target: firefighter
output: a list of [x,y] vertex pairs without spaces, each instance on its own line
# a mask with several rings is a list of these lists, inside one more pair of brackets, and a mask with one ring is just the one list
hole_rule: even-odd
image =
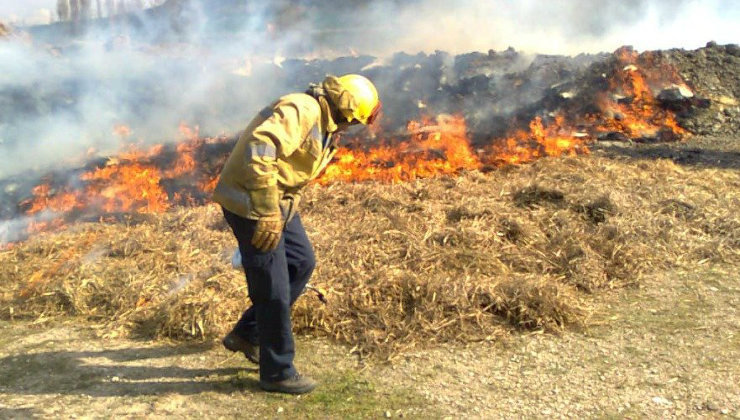
[[329,76],[319,85],[312,85],[306,92],[286,95],[262,110],[249,124],[237,142],[222,171],[213,197],[222,207],[224,215],[238,242],[252,306],[244,312],[234,328],[222,341],[227,350],[242,352],[251,361],[259,364],[260,386],[263,390],[295,394],[308,393],[316,387],[316,381],[299,374],[293,364],[295,350],[290,317],[291,307],[307,285],[315,266],[314,253],[297,211],[303,187],[322,172],[334,156],[337,144],[333,134],[355,124],[370,125],[378,115],[381,104],[374,84],[363,76],[351,74],[339,77]]

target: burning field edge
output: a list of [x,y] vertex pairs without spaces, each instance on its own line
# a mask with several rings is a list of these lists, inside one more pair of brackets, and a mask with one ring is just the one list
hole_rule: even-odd
[[[401,182],[474,170],[488,171],[506,165],[527,163],[546,156],[587,154],[592,146],[606,141],[625,144],[670,142],[688,139],[692,134],[735,134],[740,110],[737,99],[739,50],[736,45],[710,45],[695,51],[648,51],[641,53],[625,46],[606,56],[583,58],[537,56],[526,70],[515,70],[518,54],[513,51],[452,57],[441,53],[430,56],[395,56],[384,72],[398,75],[398,86],[388,89],[383,101],[390,109],[371,130],[355,132],[342,138],[336,158],[319,180],[320,184],[371,181]],[[117,220],[132,213],[158,213],[175,207],[207,204],[222,166],[234,142],[235,136],[204,137],[197,127],[182,122],[177,143],[149,145],[126,124],[116,124],[112,136],[121,148],[111,156],[91,148],[78,162],[47,170],[42,165],[0,180],[0,247],[10,246],[40,231],[57,230],[78,221]],[[333,62],[304,62],[316,71],[330,71]],[[455,82],[440,76],[446,69],[458,75]],[[538,94],[532,96],[530,83],[537,85]]]
[[[740,175],[735,168],[682,166],[669,159],[614,158],[597,151],[589,156],[546,158],[525,166],[513,166],[486,173],[475,170],[452,176],[423,179],[395,185],[372,182],[309,187],[301,214],[320,261],[312,284],[326,293],[326,305],[310,291],[295,304],[294,327],[298,332],[328,336],[362,354],[388,359],[409,349],[449,341],[497,340],[514,329],[556,329],[588,324],[595,297],[604,291],[639,284],[643,275],[660,270],[709,263],[740,264]],[[62,232],[41,234],[0,253],[0,316],[5,319],[76,316],[107,325],[106,334],[208,340],[224,335],[249,302],[243,275],[228,264],[235,243],[218,209],[210,205],[158,214],[135,214],[110,223],[79,223]]]

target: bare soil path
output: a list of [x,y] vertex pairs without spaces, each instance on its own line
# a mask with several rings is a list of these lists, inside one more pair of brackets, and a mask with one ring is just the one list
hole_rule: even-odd
[[436,350],[408,359],[395,368],[416,379],[418,391],[451,411],[486,418],[695,418],[727,416],[740,419],[740,276],[735,268],[699,267],[692,273],[672,272],[649,278],[641,289],[621,291],[605,298],[595,321],[600,324],[581,332],[568,332],[559,337],[540,334],[519,335],[502,346],[471,345],[464,349]]
[[640,288],[615,292],[602,297],[593,326],[583,331],[566,332],[559,336],[533,333],[514,335],[505,343],[474,343],[466,346],[451,345],[408,354],[392,365],[375,363],[361,364],[342,347],[306,336],[299,340],[298,365],[323,383],[311,396],[293,397],[258,392],[256,370],[241,357],[228,353],[218,346],[144,342],[122,339],[102,339],[100,329],[72,321],[2,322],[0,332],[0,418],[59,417],[63,418],[154,417],[181,418],[285,417],[344,418],[369,417],[442,418],[446,417],[501,418],[666,418],[707,417],[740,418],[740,275],[735,267],[698,267],[693,272],[668,272],[648,278]]

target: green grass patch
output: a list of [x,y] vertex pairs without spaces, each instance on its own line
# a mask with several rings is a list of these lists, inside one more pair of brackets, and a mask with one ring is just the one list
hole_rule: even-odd
[[439,417],[441,413],[432,408],[422,396],[410,390],[401,388],[382,389],[356,371],[341,371],[328,373],[317,378],[320,384],[318,388],[309,394],[301,396],[267,393],[255,394],[256,398],[264,399],[265,405],[260,408],[260,416],[271,417],[277,416],[288,418],[382,418],[387,411],[395,417],[402,413],[405,417],[420,418]]

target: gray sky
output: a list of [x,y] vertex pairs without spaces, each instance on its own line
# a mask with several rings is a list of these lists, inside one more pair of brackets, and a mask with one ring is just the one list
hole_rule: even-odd
[[[437,6],[418,11],[411,1],[404,19],[411,33],[424,37],[432,47],[455,52],[461,44],[464,50],[506,47],[510,45],[521,49],[540,52],[571,53],[610,50],[624,44],[634,45],[638,50],[659,49],[675,47],[698,48],[711,39],[721,43],[740,43],[740,0],[520,0],[516,1],[464,0],[426,0],[422,2]],[[0,21],[18,24],[46,23],[55,17],[56,0],[0,0]],[[404,45],[410,37],[404,36],[398,46],[399,50],[419,50],[418,39],[411,39],[412,45]],[[386,5],[384,1],[369,1],[370,9],[362,12],[372,13],[375,4]],[[385,6],[379,6],[377,13],[387,13]],[[495,24],[496,31],[489,30]]]
[[[56,17],[56,0],[0,0],[0,21],[7,22],[11,22],[29,24],[40,24],[47,23],[50,16],[55,19]],[[144,1],[145,5],[153,2],[148,1]],[[93,1],[93,8],[96,6]]]
[[15,21],[16,19],[25,20],[34,20],[42,17],[41,9],[45,9],[52,12],[56,5],[56,0],[0,0],[0,21],[6,21],[4,22]]

